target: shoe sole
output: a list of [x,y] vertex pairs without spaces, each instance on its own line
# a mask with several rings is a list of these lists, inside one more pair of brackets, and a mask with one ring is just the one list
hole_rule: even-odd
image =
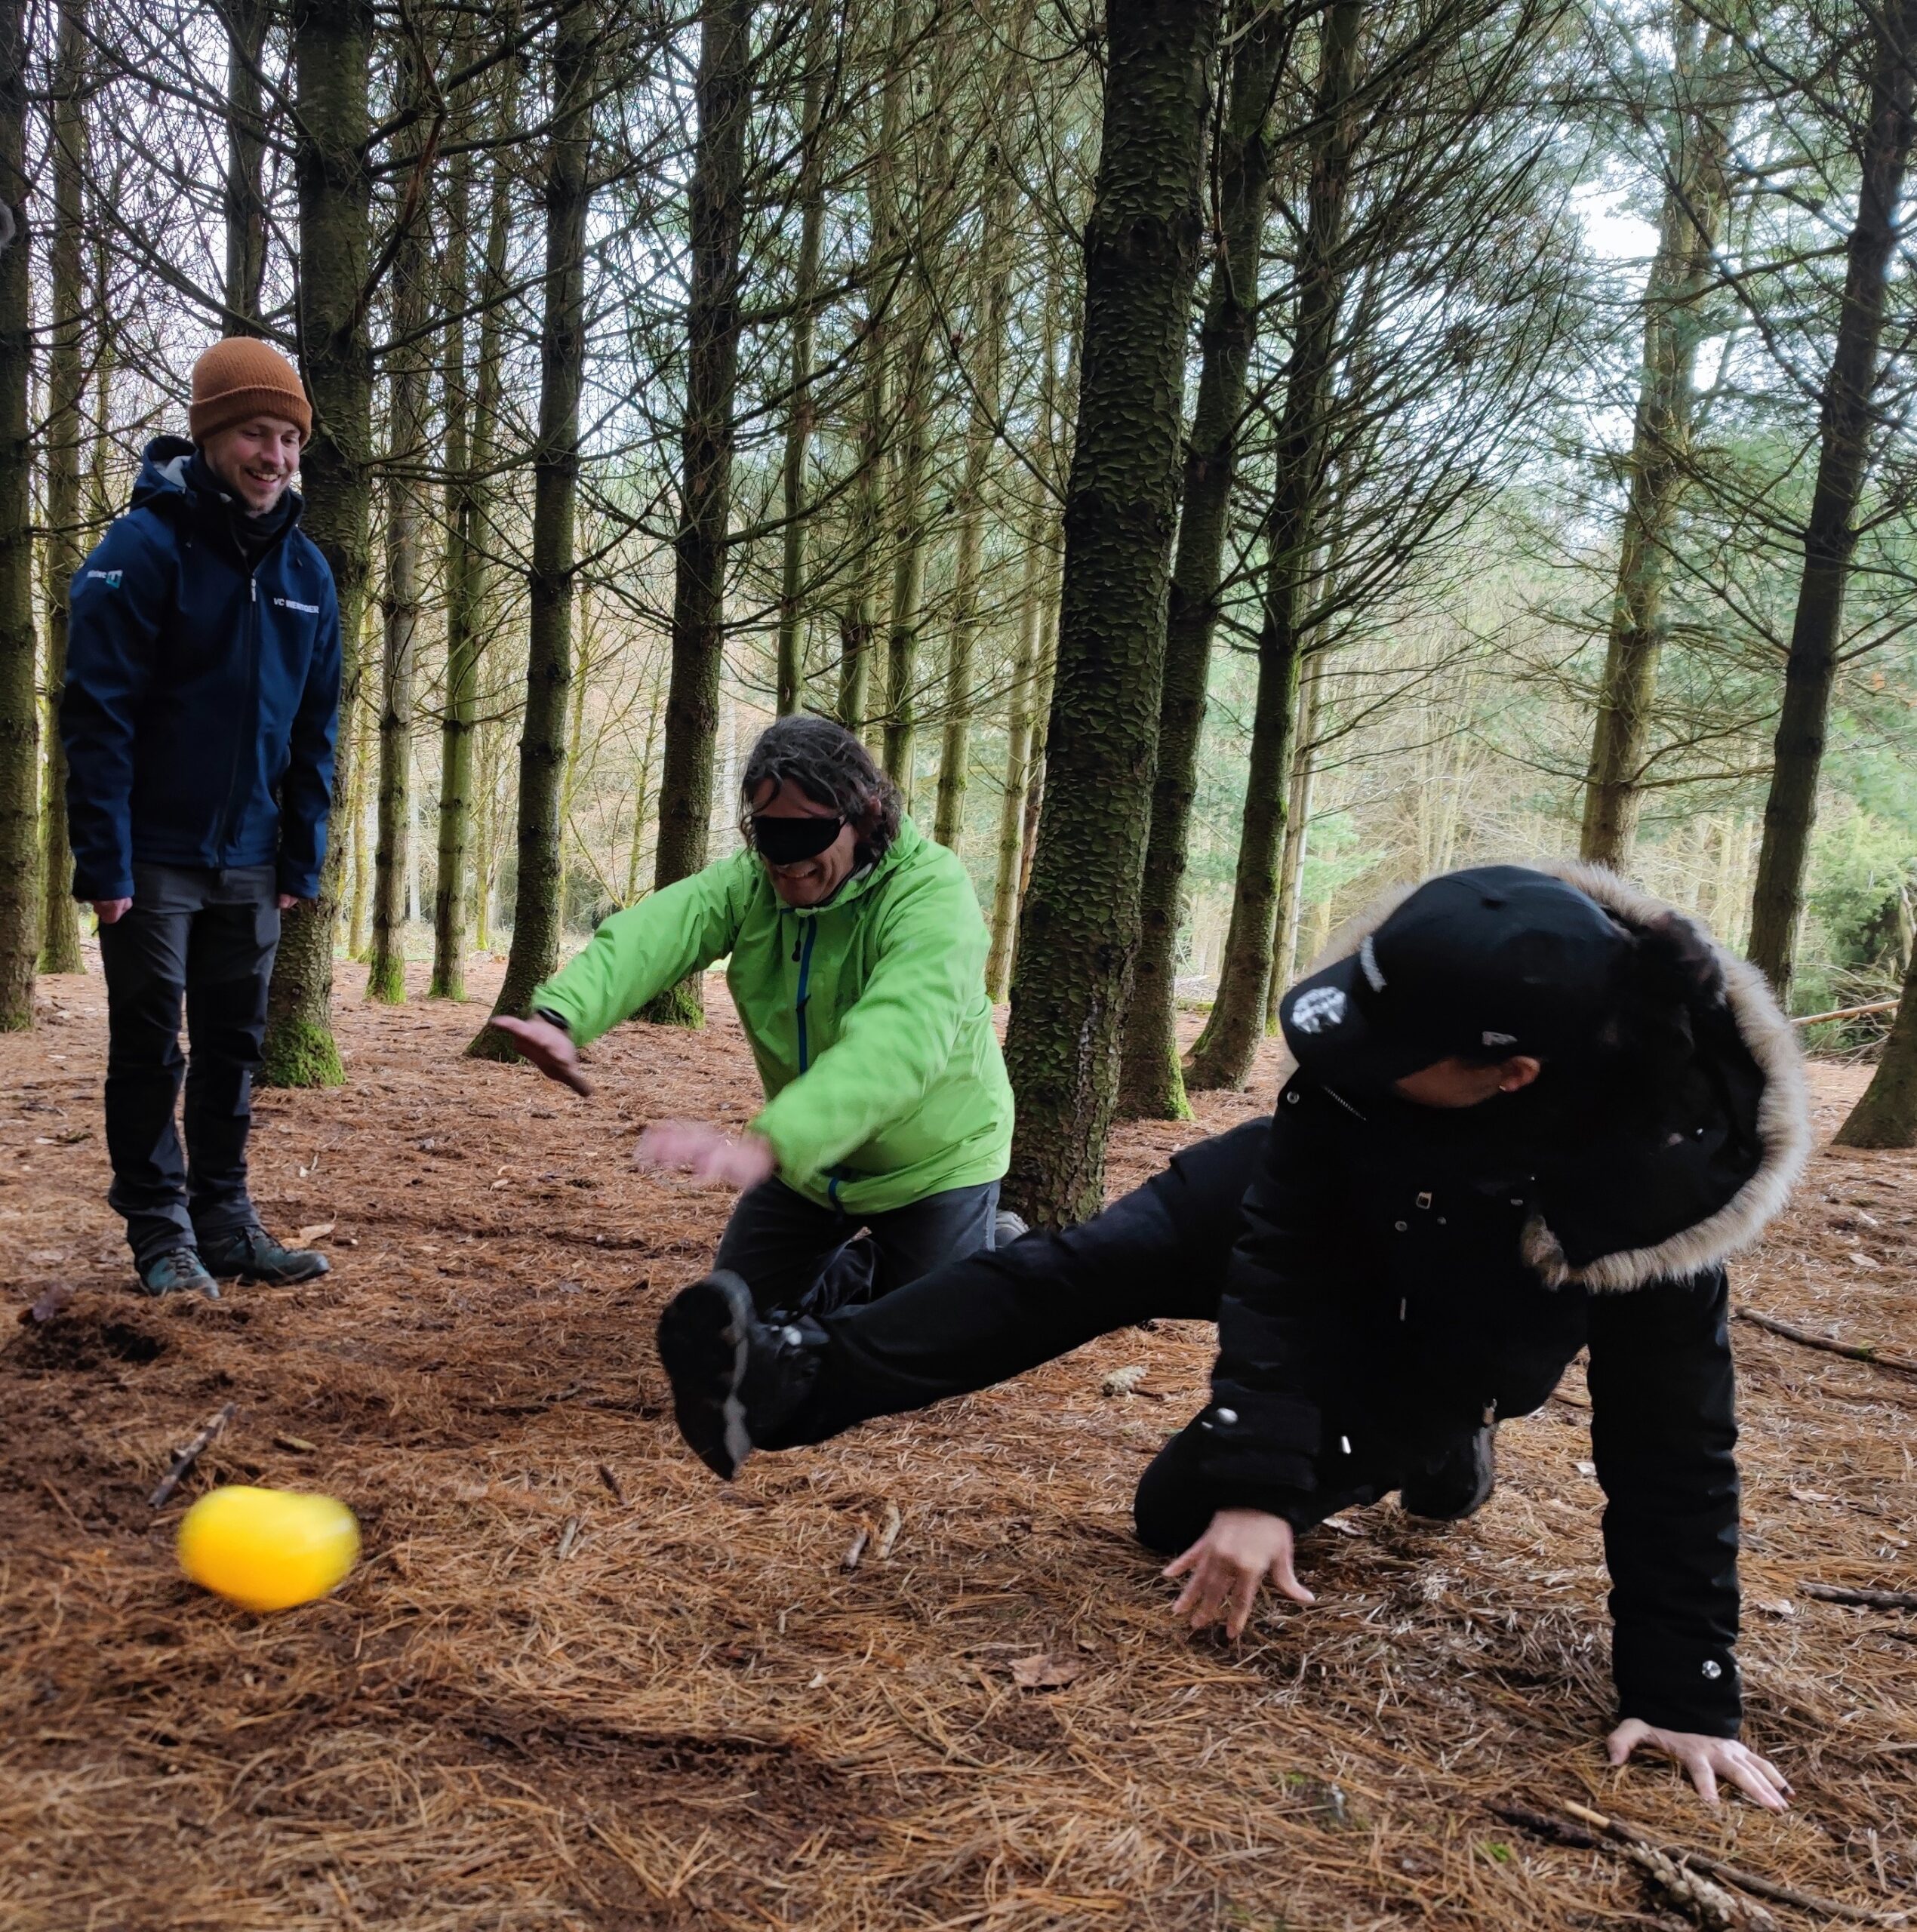
[[675,1422],[687,1444],[721,1480],[731,1481],[753,1448],[740,1393],[749,1359],[749,1337],[757,1311],[744,1281],[729,1272],[718,1272],[697,1281],[675,1296],[661,1315],[657,1334],[660,1358],[672,1386]]
[[1401,1490],[1399,1502],[1405,1513],[1425,1522],[1451,1523],[1466,1521],[1482,1510],[1496,1490],[1495,1442],[1488,1441],[1485,1445],[1476,1490],[1465,1506],[1440,1512],[1417,1509],[1408,1494]]
[[222,1269],[211,1271],[216,1281],[238,1283],[245,1285],[288,1286],[320,1278],[330,1272],[330,1266],[322,1265],[294,1275],[268,1275],[244,1271],[229,1271]]

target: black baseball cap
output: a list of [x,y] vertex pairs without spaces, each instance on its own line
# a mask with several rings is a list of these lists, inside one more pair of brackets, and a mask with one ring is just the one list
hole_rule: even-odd
[[1449,1057],[1528,1055],[1548,1060],[1586,1046],[1614,1009],[1620,964],[1632,944],[1626,932],[1590,897],[1549,874],[1516,866],[1487,866],[1445,874],[1422,884],[1350,955],[1294,985],[1283,997],[1279,1013],[1285,1039],[1301,1068],[1330,1083],[1386,1084]]

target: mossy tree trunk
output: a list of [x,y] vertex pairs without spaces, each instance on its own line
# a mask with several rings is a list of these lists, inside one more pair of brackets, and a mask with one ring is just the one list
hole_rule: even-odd
[[1749,955],[1785,998],[1793,975],[1805,879],[1832,692],[1837,671],[1845,587],[1858,536],[1854,525],[1869,462],[1891,263],[1900,234],[1898,208],[1912,144],[1914,82],[1917,82],[1917,0],[1899,0],[1871,16],[1875,42],[1867,120],[1863,125],[1858,211],[1846,245],[1846,277],[1832,358],[1821,397],[1820,460],[1804,539],[1805,561],[1792,628],[1754,893]]
[[1834,1137],[1837,1145],[1865,1149],[1887,1149],[1917,1146],[1917,946],[1913,946],[1906,971],[1898,1009],[1869,1086]]
[[40,971],[72,974],[83,970],[66,801],[66,766],[57,722],[66,666],[70,586],[86,552],[80,500],[86,295],[84,267],[82,185],[87,158],[85,96],[88,25],[86,0],[62,0],[52,116],[54,209],[49,251],[51,321],[47,348],[48,420],[45,431],[47,537],[45,706],[47,736],[42,834],[42,928]]
[[257,334],[268,241],[263,179],[264,152],[263,100],[260,63],[271,11],[270,0],[228,0],[222,10],[228,33],[227,149],[224,201],[225,240],[223,334]]
[[995,1002],[1006,998],[1008,991],[1023,870],[1025,799],[1030,781],[1044,625],[1043,591],[1051,576],[1044,550],[1048,506],[1043,492],[1034,488],[1028,514],[1018,605],[1018,642],[1008,704],[1007,755],[997,841],[995,874],[986,977],[989,995]]
[[1100,157],[1085,242],[1085,301],[1075,443],[1066,494],[1063,589],[1042,812],[1020,924],[1006,1051],[1018,1109],[1007,1197],[1034,1225],[1060,1227],[1095,1212],[1103,1201],[1104,1152],[1115,1094],[1122,1014],[1137,938],[1165,646],[1166,595],[1179,493],[1183,358],[1199,252],[1207,122],[1220,0],[1112,0],[1107,18],[1107,62]]
[[1279,862],[1286,822],[1296,697],[1304,642],[1304,621],[1324,481],[1328,422],[1343,277],[1343,247],[1365,0],[1335,0],[1323,17],[1306,222],[1284,397],[1275,440],[1276,482],[1266,531],[1269,554],[1258,645],[1258,677],[1234,892],[1217,998],[1184,1072],[1191,1088],[1242,1088],[1264,1032],[1265,999],[1272,964]]
[[1721,98],[1725,38],[1681,5],[1674,9],[1674,85],[1694,97],[1673,112],[1659,238],[1645,297],[1643,354],[1617,580],[1586,789],[1580,840],[1581,857],[1619,869],[1628,864],[1641,808],[1658,667],[1666,634],[1664,608],[1672,566],[1671,540],[1689,475],[1696,366],[1705,322],[1700,306],[1716,282],[1715,251],[1729,195],[1725,165],[1733,104]]
[[[586,328],[586,238],[591,195],[592,104],[601,29],[588,8],[576,5],[561,14],[552,50],[552,117],[543,188],[546,225],[539,429],[533,454],[534,493],[528,593],[528,662],[520,755],[514,930],[495,1014],[524,1014],[536,986],[557,966],[561,933],[561,793],[565,777],[568,706],[573,674],[572,623],[576,565],[575,533]],[[482,1057],[512,1058],[512,1049],[489,1028],[482,1030],[469,1051]]]
[[[704,0],[696,94],[698,125],[688,212],[692,274],[688,304],[687,392],[682,444],[682,499],[675,545],[671,668],[667,700],[654,887],[660,889],[702,869],[707,859],[724,636],[724,609],[735,426],[734,417],[740,324],[740,255],[744,217],[745,143],[750,109],[753,0]],[[703,995],[697,975],[651,1001],[645,1017],[668,1024],[703,1025]]]
[[[342,626],[342,717],[350,717],[361,675],[369,561],[369,451],[372,365],[362,295],[369,268],[368,73],[372,54],[373,11],[369,0],[294,0],[291,25],[301,272],[298,290],[303,374],[315,414],[314,433],[302,454],[305,530],[321,549],[334,577]],[[330,838],[317,900],[285,915],[272,983],[260,1084],[290,1086],[337,1085],[344,1077],[330,1022],[334,952],[346,839]],[[351,740],[343,733],[335,763],[333,802],[335,817],[351,788]]]
[[27,1029],[32,1026],[36,968],[41,944],[36,645],[32,608],[33,545],[29,410],[32,343],[26,176],[27,20],[23,0],[0,0],[0,198],[9,218],[9,242],[0,253],[0,1031]]
[[812,388],[825,208],[822,125],[832,9],[828,0],[812,0],[804,47],[798,202],[800,214],[800,235],[795,268],[789,380],[791,389],[782,466],[783,536],[776,674],[776,709],[782,717],[801,709],[805,698],[804,600],[806,545],[805,480],[817,413]]
[[1122,1118],[1189,1118],[1176,1035],[1175,981],[1177,943],[1183,919],[1189,832],[1237,457],[1257,313],[1260,261],[1276,152],[1269,125],[1272,100],[1294,30],[1260,0],[1237,0],[1232,17],[1238,35],[1229,59],[1228,101],[1215,167],[1220,209],[1219,245],[1202,324],[1200,379],[1186,452],[1177,554],[1169,589],[1167,640],[1149,839],[1142,888],[1140,939],[1125,1020],[1118,1107]]

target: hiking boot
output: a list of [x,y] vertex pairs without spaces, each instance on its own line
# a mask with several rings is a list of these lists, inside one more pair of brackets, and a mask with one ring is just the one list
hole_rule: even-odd
[[328,1274],[331,1266],[325,1256],[316,1251],[285,1247],[256,1225],[218,1234],[204,1240],[201,1247],[202,1259],[215,1275],[251,1284],[287,1286]]
[[1410,1515],[1435,1521],[1455,1521],[1468,1518],[1481,1509],[1493,1492],[1495,1482],[1494,1451],[1495,1423],[1488,1423],[1446,1451],[1440,1457],[1404,1484],[1400,1492],[1401,1506]]
[[196,1292],[210,1300],[218,1300],[220,1294],[215,1280],[203,1265],[201,1257],[194,1247],[183,1244],[137,1263],[137,1272],[143,1292],[156,1298],[177,1293]]
[[661,1314],[657,1336],[660,1358],[673,1386],[675,1420],[687,1445],[722,1480],[732,1480],[760,1439],[795,1412],[815,1378],[823,1335],[811,1321],[770,1324],[761,1319],[745,1281],[729,1271],[715,1271],[679,1291]]
[[1023,1217],[1011,1210],[1001,1208],[995,1214],[993,1244],[995,1250],[1006,1247],[1029,1232],[1029,1225]]

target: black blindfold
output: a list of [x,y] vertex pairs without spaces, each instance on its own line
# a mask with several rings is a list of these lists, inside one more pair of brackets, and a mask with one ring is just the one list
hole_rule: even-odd
[[754,815],[750,818],[754,847],[771,864],[783,865],[798,863],[820,854],[835,841],[848,820],[842,816],[791,817]]

